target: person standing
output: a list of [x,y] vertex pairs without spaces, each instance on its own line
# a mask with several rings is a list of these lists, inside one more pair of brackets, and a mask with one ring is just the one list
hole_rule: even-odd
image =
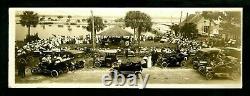
[[25,76],[25,67],[27,62],[26,61],[24,58],[22,58],[19,60],[18,67],[18,76],[21,76],[19,77],[24,78]]
[[128,57],[128,49],[125,49],[125,56],[127,60]]
[[152,58],[151,57],[152,63],[153,67],[156,63],[158,56],[156,49],[153,49],[152,54],[151,52]]

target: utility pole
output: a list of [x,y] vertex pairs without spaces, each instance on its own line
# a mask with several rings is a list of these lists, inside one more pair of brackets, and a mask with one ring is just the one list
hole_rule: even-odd
[[91,9],[91,13],[92,19],[91,18],[92,24],[92,46],[95,51],[95,46],[96,48],[95,44],[96,46],[95,41],[95,33],[94,24],[94,20],[93,11]]
[[181,10],[180,22],[179,23],[179,27],[178,34],[176,35],[180,36],[180,31],[181,25],[180,25],[182,21],[181,18],[182,20],[182,12]]
[[96,39],[95,38],[96,34],[95,36],[94,22],[94,19],[93,12],[91,9],[91,14],[92,20],[91,18],[92,24],[92,43],[93,51],[92,49],[93,63],[93,68],[95,68],[95,58],[96,60],[95,51],[96,51],[95,48],[96,43],[95,42]]
[[185,23],[189,23],[187,22],[188,20],[188,11],[186,15],[186,19]]
[[181,10],[180,22],[181,24],[182,16],[182,12]]

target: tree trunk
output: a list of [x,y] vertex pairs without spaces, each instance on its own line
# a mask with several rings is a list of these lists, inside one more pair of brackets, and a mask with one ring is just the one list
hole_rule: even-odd
[[134,44],[135,42],[136,35],[135,34],[136,34],[135,29],[134,27],[134,35],[133,38],[134,36],[133,40]]
[[28,36],[30,36],[30,26],[28,26]]
[[138,29],[138,37],[137,35],[138,39],[137,38],[138,42],[138,46],[140,46],[140,42],[141,38],[140,39],[141,33],[140,29],[139,31]]

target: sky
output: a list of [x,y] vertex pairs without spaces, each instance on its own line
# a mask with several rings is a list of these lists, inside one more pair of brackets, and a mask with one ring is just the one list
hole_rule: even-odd
[[196,12],[196,11],[200,11],[200,12],[205,10],[208,11],[242,11],[242,8],[69,8],[65,7],[67,8],[10,8],[12,9],[20,11],[28,10],[36,12],[41,15],[70,15],[75,16],[73,15],[82,16],[89,16],[91,15],[90,10],[92,10],[94,15],[96,16],[100,16],[119,17],[123,17],[127,14],[125,13],[132,10],[135,11],[135,10],[143,12],[147,14],[153,18],[162,17],[171,17],[176,18],[180,17],[181,13],[182,10],[183,14],[182,16],[186,16],[187,12],[188,14],[192,14]]

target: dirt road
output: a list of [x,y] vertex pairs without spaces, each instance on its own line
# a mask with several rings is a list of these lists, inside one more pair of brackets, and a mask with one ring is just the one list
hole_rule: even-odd
[[[232,84],[239,83],[241,79],[233,80],[232,80],[228,78],[215,78],[212,80],[207,80],[200,74],[195,70],[194,69],[182,67],[183,68],[178,67],[174,68],[165,68],[154,67],[150,68],[147,68],[143,69],[142,75],[144,76],[147,74],[151,75],[149,77],[148,84]],[[84,69],[73,71],[71,71],[65,74],[60,75],[58,78],[53,78],[49,76],[37,75],[33,75],[29,73],[27,73],[27,75],[25,79],[16,78],[16,83],[30,83],[34,84],[53,83],[101,83],[101,78],[104,74],[108,74],[109,73],[108,68],[91,69],[83,68]]]

